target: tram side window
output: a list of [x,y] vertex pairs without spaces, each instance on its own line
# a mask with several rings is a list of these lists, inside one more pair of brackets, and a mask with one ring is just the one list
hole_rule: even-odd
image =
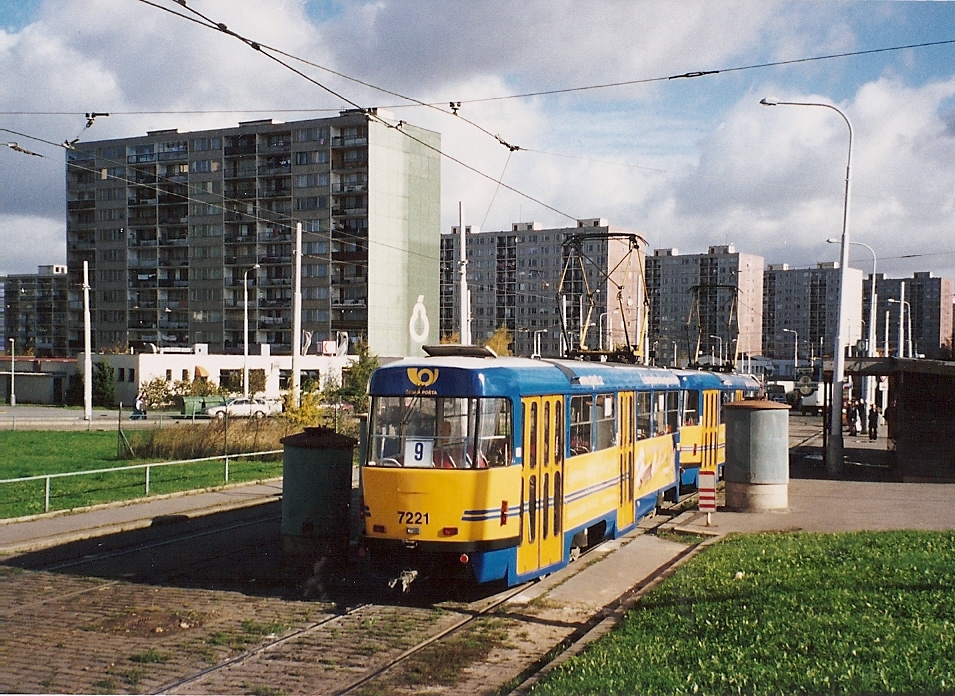
[[637,407],[637,416],[636,420],[637,426],[637,439],[648,439],[651,435],[652,392],[638,392],[636,401]]
[[667,413],[666,418],[667,432],[672,433],[677,431],[680,425],[679,402],[679,391],[671,391],[666,393],[666,407]]
[[588,396],[575,396],[571,398],[570,448],[573,455],[582,454],[590,451],[591,445],[592,397]]
[[478,400],[479,405],[477,429],[478,451],[478,468],[502,466],[510,465],[510,449],[512,432],[511,427],[511,408],[510,403],[506,398]]
[[700,422],[700,390],[687,390],[683,392],[683,425],[688,426],[698,425]]
[[615,427],[615,394],[598,394],[596,398],[597,407],[596,412],[596,449],[599,450],[612,447],[616,444]]
[[653,425],[653,436],[656,437],[667,433],[666,392],[654,392],[653,399],[653,409],[652,413]]

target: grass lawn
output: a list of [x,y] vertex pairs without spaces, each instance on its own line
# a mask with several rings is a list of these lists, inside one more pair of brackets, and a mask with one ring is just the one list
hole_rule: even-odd
[[[0,434],[0,479],[119,467],[147,463],[147,460],[122,460],[117,458],[117,433],[108,431],[5,431]],[[63,510],[100,503],[137,498],[145,496],[145,474],[143,470],[52,479],[50,495],[50,510]],[[224,481],[224,464],[220,461],[154,468],[150,472],[149,494],[159,494],[222,485]],[[9,518],[44,512],[45,486],[43,481],[0,485],[0,518]],[[257,480],[280,476],[282,471],[282,460],[264,462],[243,458],[229,461],[229,482]],[[159,461],[153,457],[149,462]]]
[[729,537],[707,549],[646,597],[615,630],[560,667],[534,689],[532,694],[768,694],[955,693],[955,532],[868,532],[835,534],[766,534]]

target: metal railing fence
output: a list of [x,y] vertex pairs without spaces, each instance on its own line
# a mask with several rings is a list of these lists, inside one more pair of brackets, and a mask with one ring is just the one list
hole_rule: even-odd
[[150,496],[150,479],[152,470],[158,468],[223,460],[224,464],[223,479],[225,485],[229,482],[230,474],[230,460],[242,458],[251,458],[283,453],[282,449],[256,452],[228,454],[192,459],[140,464],[117,467],[39,475],[7,479],[0,479],[0,487],[10,484],[44,481],[44,512],[50,512],[50,504],[52,480],[64,478],[100,474],[108,474],[139,470],[144,470],[144,496]]

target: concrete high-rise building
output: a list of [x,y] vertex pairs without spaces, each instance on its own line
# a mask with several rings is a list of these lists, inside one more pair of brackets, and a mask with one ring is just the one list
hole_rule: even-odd
[[[835,341],[840,293],[840,270],[838,262],[817,263],[816,268],[790,268],[788,264],[770,264],[765,271],[763,303],[763,345],[765,356],[783,359],[792,359],[798,345],[799,363],[808,365],[812,358],[832,357]],[[846,268],[847,289],[845,314],[846,328],[844,335],[848,344],[853,350],[866,334],[862,327],[863,317],[867,317],[862,308],[863,273],[860,269]]]
[[39,267],[37,274],[13,274],[4,278],[3,287],[4,319],[4,350],[10,351],[10,340],[14,341],[16,354],[31,354],[37,357],[63,357],[67,355],[68,274],[66,265],[48,265]]
[[[876,348],[879,353],[884,353],[887,339],[889,356],[899,355],[899,335],[900,320],[903,337],[903,349],[908,357],[908,346],[911,341],[913,355],[922,355],[931,359],[953,359],[953,279],[933,277],[931,272],[914,272],[912,278],[887,278],[882,274],[876,274],[876,292],[877,296],[876,313]],[[868,318],[872,284],[867,280],[863,287],[863,316]],[[899,299],[904,299],[904,314],[900,309]],[[886,334],[886,318],[888,314],[888,331]],[[911,337],[907,332],[911,322]],[[901,292],[904,284],[904,298]]]
[[732,245],[710,246],[706,254],[681,254],[675,249],[657,249],[646,261],[647,290],[650,310],[649,329],[649,343],[657,345],[657,364],[669,365],[675,361],[680,366],[699,361],[733,362],[734,356],[759,355],[762,350],[763,275],[764,257],[735,251]]
[[[643,250],[640,235],[611,227],[604,218],[580,220],[575,227],[545,229],[537,222],[514,223],[510,230],[484,232],[466,225],[467,274],[471,308],[471,342],[481,345],[501,327],[513,335],[513,354],[528,356],[539,350],[543,356],[562,356],[568,348],[579,348],[581,323],[589,323],[586,340],[589,350],[610,350],[638,344],[641,324],[644,320]],[[461,310],[460,285],[460,236],[458,226],[441,236],[441,336],[446,337],[459,333]],[[562,316],[566,317],[569,347],[562,331]],[[570,241],[577,235],[581,252],[576,253]],[[594,296],[593,310],[587,297]],[[566,262],[583,257],[583,262]]]
[[302,330],[311,337],[312,350],[346,331],[352,339],[366,337],[373,353],[385,356],[419,355],[421,344],[437,340],[440,215],[440,135],[396,120],[384,110],[344,111],[338,117],[283,123],[264,120],[240,123],[238,127],[183,133],[174,130],[154,131],[144,136],[76,144],[67,156],[67,260],[70,271],[71,303],[68,350],[75,355],[83,346],[81,289],[83,261],[89,261],[94,349],[138,350],[207,344],[212,352],[242,353],[245,340],[246,278],[248,283],[249,344],[269,344],[273,353],[291,353],[295,230],[298,222],[303,226],[302,285]]

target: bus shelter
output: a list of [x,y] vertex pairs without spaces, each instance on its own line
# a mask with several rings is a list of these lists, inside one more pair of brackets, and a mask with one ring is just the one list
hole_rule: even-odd
[[[921,359],[859,357],[846,359],[846,374],[856,380],[868,376],[876,376],[880,386],[877,403],[885,405],[883,414],[887,424],[890,460],[897,474],[905,481],[955,482],[955,376],[955,362]],[[826,377],[831,381],[831,370]]]

